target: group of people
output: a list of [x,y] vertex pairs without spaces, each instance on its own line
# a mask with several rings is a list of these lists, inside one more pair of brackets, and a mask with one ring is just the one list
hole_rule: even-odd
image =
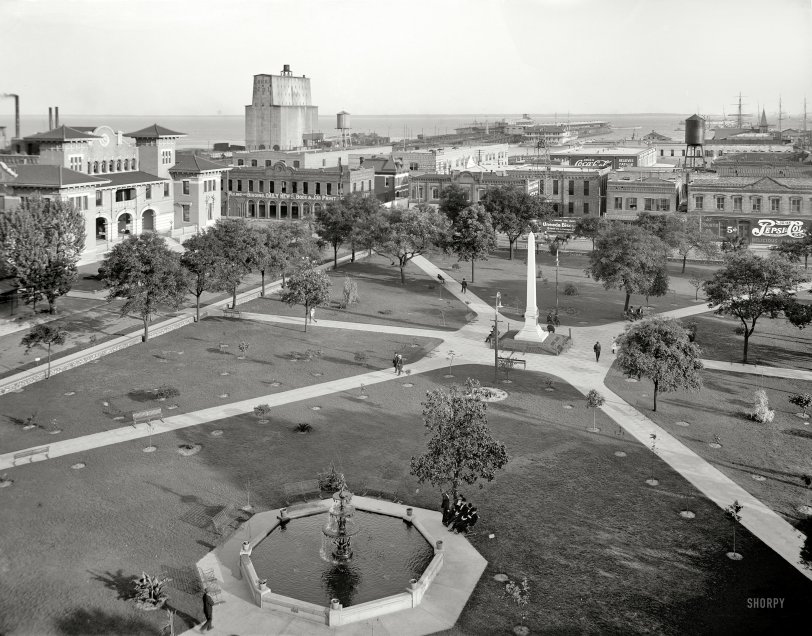
[[548,325],[552,324],[557,327],[560,326],[560,322],[557,308],[554,312],[552,311],[548,312],[547,317],[547,323]]
[[643,305],[636,308],[631,304],[628,309],[624,313],[627,320],[635,321],[635,320],[643,318]]
[[401,375],[403,371],[403,367],[404,359],[401,353],[395,353],[392,361],[393,363],[394,370],[397,375]]
[[474,505],[466,501],[464,495],[458,495],[452,506],[450,495],[444,492],[442,499],[442,523],[451,531],[457,533],[465,533],[474,527],[478,520],[478,510]]

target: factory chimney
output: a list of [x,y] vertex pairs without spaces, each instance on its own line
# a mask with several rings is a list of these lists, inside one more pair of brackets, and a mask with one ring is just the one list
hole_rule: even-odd
[[19,96],[16,94],[10,94],[7,93],[0,95],[0,97],[10,97],[14,98],[15,102],[15,139],[20,139],[20,121],[19,100]]
[[53,108],[49,106],[48,111],[48,129],[49,131],[54,129],[53,122]]
[[60,124],[59,123],[59,108],[58,106],[54,108],[55,112],[55,127],[58,128]]

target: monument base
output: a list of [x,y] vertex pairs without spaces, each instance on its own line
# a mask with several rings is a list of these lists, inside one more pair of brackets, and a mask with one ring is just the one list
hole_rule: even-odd
[[519,341],[541,343],[547,338],[548,332],[542,329],[539,324],[526,325],[514,335],[513,339]]

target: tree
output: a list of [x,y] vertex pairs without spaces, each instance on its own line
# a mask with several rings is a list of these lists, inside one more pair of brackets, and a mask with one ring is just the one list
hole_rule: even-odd
[[355,262],[356,247],[369,249],[373,243],[370,230],[376,227],[381,216],[382,207],[377,199],[372,195],[365,197],[358,193],[352,193],[344,197],[343,202],[347,209],[351,225],[349,236],[351,247],[351,262]]
[[51,349],[52,345],[57,345],[61,346],[65,343],[68,332],[60,329],[59,326],[49,323],[44,323],[33,326],[29,332],[21,339],[21,345],[26,347],[26,355],[32,347],[43,346],[47,349],[47,365],[46,378],[49,378],[51,373]]
[[649,305],[649,296],[662,297],[669,291],[669,276],[667,268],[664,263],[663,266],[655,273],[650,285],[644,292],[647,306]]
[[122,316],[133,312],[142,318],[144,326],[144,341],[148,341],[150,317],[157,312],[160,305],[167,305],[174,310],[181,306],[187,292],[187,280],[178,255],[168,248],[163,238],[153,233],[146,233],[139,236],[131,236],[115,246],[99,267],[99,273],[104,284],[109,290],[108,303],[120,297],[126,299],[120,310]]
[[86,232],[84,215],[70,203],[57,199],[52,201],[35,196],[27,204],[0,214],[0,251],[6,268],[17,278],[24,301],[31,304],[36,310],[36,303],[43,298],[48,301],[50,314],[56,313],[56,300],[68,292],[78,276],[77,264],[84,249]]
[[457,184],[453,183],[443,188],[440,193],[440,198],[439,209],[448,219],[453,224],[459,213],[470,205],[468,198],[467,192]]
[[305,310],[305,333],[307,330],[307,324],[310,308],[324,304],[329,301],[329,293],[331,282],[328,276],[322,271],[316,268],[315,263],[307,263],[299,268],[289,279],[287,287],[282,293],[281,298],[282,302],[291,305],[303,305]]
[[812,305],[799,303],[795,300],[790,300],[784,308],[784,314],[788,321],[794,326],[800,329],[804,328],[812,322]]
[[329,203],[318,211],[316,218],[316,229],[319,236],[332,246],[334,251],[334,269],[337,269],[337,250],[351,236],[353,229],[353,220],[351,212],[342,200]]
[[682,225],[682,221],[678,218],[671,215],[659,214],[653,214],[647,211],[641,211],[636,221],[637,226],[656,236],[666,244],[669,248],[674,249],[678,246],[680,236],[683,230]]
[[397,261],[400,271],[401,283],[405,284],[405,267],[413,258],[442,243],[448,229],[449,224],[446,217],[429,205],[420,204],[415,208],[403,210],[396,208],[384,216],[384,223],[379,227],[376,242],[376,251]]
[[698,346],[690,341],[688,333],[677,320],[658,317],[651,317],[629,324],[616,341],[619,347],[616,362],[627,375],[638,378],[645,377],[654,383],[653,400],[653,411],[657,410],[657,392],[671,392],[679,389],[698,392],[702,383],[699,371],[703,368],[700,358],[701,351]]
[[475,204],[460,211],[450,229],[450,235],[444,245],[445,251],[455,254],[462,261],[472,261],[471,282],[474,283],[474,264],[476,260],[487,260],[488,254],[496,248],[496,241],[491,218],[487,211],[479,204]]
[[595,240],[605,223],[600,217],[581,217],[577,219],[573,233],[573,236],[579,238],[587,238],[591,240],[592,244],[592,249],[594,252],[595,244]]
[[785,307],[792,305],[794,300],[791,294],[794,287],[804,279],[796,267],[784,258],[779,256],[763,258],[749,251],[730,253],[723,268],[715,272],[712,278],[704,283],[703,288],[710,307],[716,308],[715,313],[719,315],[730,315],[740,319],[744,332],[744,345],[743,362],[747,363],[749,339],[755,329],[758,320],[763,314],[775,319]]
[[702,228],[700,217],[688,217],[683,222],[683,226],[676,236],[676,251],[682,258],[682,268],[681,273],[685,272],[688,254],[693,252],[707,259],[714,259],[719,257],[720,249],[718,243],[718,237],[708,230]]
[[302,263],[316,260],[319,252],[316,242],[305,225],[295,222],[285,222],[266,225],[259,229],[260,240],[262,247],[258,254],[258,261],[257,265],[261,274],[262,296],[265,297],[265,277],[266,271],[279,273],[282,279],[282,287],[285,288],[287,274],[292,271]]
[[512,260],[514,243],[521,236],[531,231],[537,231],[537,222],[552,216],[552,205],[540,197],[531,195],[516,186],[501,186],[494,188],[489,188],[485,193],[480,202],[491,217],[495,231],[505,234],[509,242],[509,259]]
[[747,240],[745,236],[741,236],[737,234],[731,234],[722,241],[720,248],[723,253],[737,253],[747,249]]
[[605,403],[605,399],[597,390],[593,389],[586,394],[586,407],[593,410],[593,427],[589,430],[596,432],[598,431],[596,424],[596,410]]
[[725,513],[733,522],[733,551],[727,555],[732,559],[739,560],[743,557],[736,551],[736,524],[740,522],[741,518],[740,512],[743,508],[736,499],[733,503],[725,509]]
[[200,320],[200,298],[203,292],[216,288],[214,278],[218,261],[216,253],[217,243],[208,229],[202,233],[194,235],[183,242],[184,252],[180,258],[181,265],[188,273],[189,291],[195,296],[196,322]]
[[802,257],[804,260],[804,270],[808,269],[808,259],[812,252],[812,229],[806,229],[802,238],[785,240],[777,245],[771,247],[771,249],[776,251],[783,255],[792,262],[799,262]]
[[585,271],[597,281],[602,282],[605,289],[622,289],[626,292],[624,311],[628,310],[631,293],[649,293],[656,278],[661,276],[667,262],[668,248],[658,237],[637,226],[613,223],[601,229],[595,240],[595,248],[590,254],[590,265]]
[[472,485],[481,479],[492,482],[496,472],[505,466],[509,459],[504,445],[493,438],[487,424],[487,404],[479,398],[480,385],[476,380],[468,379],[464,386],[454,385],[449,389],[437,389],[427,393],[427,398],[423,405],[423,421],[430,437],[425,454],[410,459],[410,473],[416,477],[420,483],[428,482],[452,493],[452,500],[456,500],[461,483]]
[[788,399],[789,403],[794,405],[802,409],[801,417],[805,419],[807,418],[807,411],[812,405],[812,394],[810,393],[791,394]]
[[698,300],[698,290],[705,284],[705,280],[696,276],[689,279],[689,284],[695,287],[695,300],[699,301]]
[[241,218],[220,218],[214,226],[208,229],[213,243],[212,249],[216,259],[216,267],[211,281],[214,288],[232,293],[232,308],[236,308],[237,298],[237,289],[243,278],[253,270],[258,267],[264,253],[264,247],[260,233],[252,228]]

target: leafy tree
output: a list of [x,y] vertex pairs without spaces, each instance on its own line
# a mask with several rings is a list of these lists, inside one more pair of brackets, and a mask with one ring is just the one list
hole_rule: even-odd
[[636,221],[636,225],[661,239],[669,248],[673,249],[677,247],[679,243],[679,239],[682,232],[682,223],[679,218],[671,215],[659,214],[653,214],[647,211],[641,211]]
[[455,254],[462,261],[472,261],[471,282],[474,283],[474,264],[476,260],[487,260],[488,254],[496,248],[496,241],[491,218],[488,212],[479,204],[475,204],[460,211],[450,229],[450,235],[444,245],[445,251]]
[[697,392],[701,387],[701,378],[699,371],[702,367],[699,347],[690,341],[688,332],[676,320],[658,317],[651,317],[629,324],[616,341],[619,347],[616,362],[627,375],[639,378],[644,376],[654,383],[653,402],[653,411],[657,410],[657,392],[671,392],[679,389]]
[[706,259],[714,259],[719,257],[720,249],[718,243],[718,237],[714,235],[711,231],[702,228],[700,217],[689,217],[684,220],[682,229],[676,234],[676,251],[682,258],[682,268],[681,273],[685,272],[688,254],[692,251],[702,256]]
[[180,258],[181,265],[189,274],[188,278],[189,290],[196,298],[196,322],[200,320],[200,298],[203,292],[217,288],[214,279],[218,261],[216,252],[217,244],[208,228],[204,232],[192,236],[182,243],[185,251]]
[[791,394],[788,399],[789,403],[797,406],[802,409],[802,415],[805,419],[807,415],[806,411],[812,406],[812,394],[810,393]]
[[261,274],[262,296],[265,296],[265,275],[267,271],[279,273],[282,279],[282,288],[286,285],[286,276],[303,262],[309,262],[317,259],[319,251],[315,240],[305,225],[297,222],[285,222],[266,225],[258,230],[262,247],[258,254],[258,267]]
[[667,262],[668,249],[665,243],[656,236],[638,226],[613,223],[607,225],[601,229],[595,240],[595,248],[590,254],[590,264],[586,271],[597,281],[602,282],[605,289],[621,289],[625,291],[624,311],[628,310],[631,293],[650,293],[657,277],[661,276]]
[[664,264],[655,274],[650,286],[645,291],[646,305],[649,306],[649,296],[659,297],[663,296],[669,291],[669,277],[668,270]]
[[705,280],[695,276],[689,279],[689,284],[695,287],[695,300],[699,301],[698,300],[698,290],[705,284]]
[[733,503],[725,509],[725,513],[733,522],[733,549],[732,554],[734,559],[738,560],[741,559],[741,555],[736,552],[736,524],[740,522],[741,518],[740,512],[743,508],[736,499]]
[[604,220],[598,217],[593,217],[582,217],[578,218],[573,232],[573,236],[579,238],[587,238],[591,240],[593,252],[595,248],[595,239],[605,224]]
[[260,233],[249,226],[242,218],[221,218],[208,230],[214,243],[212,247],[216,260],[216,264],[212,282],[214,288],[232,293],[232,307],[236,307],[237,299],[237,289],[243,278],[258,266],[264,252],[264,246]]
[[730,253],[723,268],[715,272],[712,278],[704,283],[703,288],[710,307],[719,315],[730,315],[738,318],[742,325],[744,338],[743,362],[747,363],[749,339],[753,332],[760,317],[765,315],[775,319],[783,309],[794,302],[790,291],[804,278],[790,262],[779,256],[764,258],[749,251]]
[[720,247],[722,252],[727,253],[736,253],[747,249],[747,240],[745,236],[741,236],[737,234],[732,234],[723,240]]
[[353,231],[353,218],[351,210],[341,201],[334,201],[321,208],[316,217],[316,229],[319,236],[332,246],[334,251],[334,269],[337,269],[337,252],[339,247],[350,238]]
[[377,199],[372,196],[365,197],[358,193],[351,193],[343,198],[342,202],[346,206],[351,224],[349,236],[351,247],[351,262],[355,262],[356,248],[371,249],[373,241],[370,231],[377,226],[382,214],[382,207]]
[[812,322],[812,305],[799,303],[793,299],[788,301],[787,305],[784,308],[784,314],[788,321],[794,326],[800,329],[802,329]]
[[593,425],[592,430],[597,431],[596,422],[596,412],[599,407],[603,406],[606,400],[597,390],[593,389],[586,394],[586,406],[593,411]]
[[329,301],[331,282],[328,276],[322,271],[316,268],[315,263],[307,263],[299,268],[289,279],[287,287],[282,293],[281,298],[282,302],[291,305],[303,305],[305,310],[305,333],[307,330],[307,324],[310,308],[322,305]]
[[806,229],[803,238],[799,239],[788,239],[783,241],[777,245],[770,247],[786,257],[791,262],[799,262],[802,257],[804,261],[804,270],[808,269],[808,259],[812,252],[812,229]]
[[494,188],[489,188],[481,199],[481,203],[485,209],[491,216],[494,228],[498,232],[504,233],[509,240],[509,259],[512,260],[514,243],[519,237],[531,231],[537,231],[537,222],[552,216],[552,205],[540,197],[531,195],[516,186],[501,186]]
[[384,224],[380,227],[376,243],[376,251],[397,261],[400,271],[401,283],[405,284],[405,267],[413,258],[442,243],[448,229],[448,222],[444,215],[428,205],[420,204],[415,208],[403,210],[396,207],[384,217]]
[[457,184],[452,183],[440,191],[440,198],[439,209],[448,219],[452,223],[454,223],[459,213],[470,205],[467,193],[464,189]]
[[187,289],[186,275],[181,265],[179,256],[168,248],[163,238],[153,233],[146,233],[139,236],[131,236],[115,246],[102,263],[99,269],[102,281],[109,290],[108,303],[120,297],[126,299],[120,310],[121,316],[134,313],[142,318],[144,326],[144,341],[148,341],[150,317],[157,312],[160,305],[167,305],[174,310],[182,305]]
[[48,301],[50,314],[56,313],[56,300],[68,292],[78,276],[77,264],[84,249],[86,232],[84,215],[70,203],[57,199],[51,201],[35,196],[30,202],[12,210],[0,213],[0,253],[6,269],[17,278],[24,301],[36,310],[36,303],[43,298]]
[[493,438],[487,424],[487,404],[479,399],[480,384],[475,380],[469,378],[463,387],[456,385],[447,390],[441,388],[428,392],[426,400],[423,404],[423,421],[430,437],[425,454],[411,457],[410,471],[421,483],[428,482],[451,492],[452,500],[456,500],[461,483],[472,485],[481,479],[492,481],[497,470],[503,468],[509,459],[504,445]]
[[26,355],[32,347],[43,346],[47,349],[47,367],[46,378],[50,377],[51,371],[51,349],[52,345],[57,345],[61,346],[65,343],[68,332],[60,329],[59,326],[50,323],[36,324],[21,340],[21,345],[26,347]]

